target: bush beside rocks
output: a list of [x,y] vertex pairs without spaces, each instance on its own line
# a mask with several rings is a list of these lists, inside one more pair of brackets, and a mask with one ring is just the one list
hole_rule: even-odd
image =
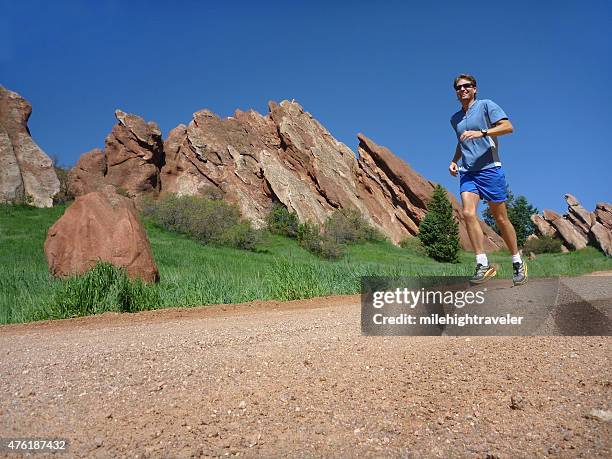
[[249,221],[241,217],[237,207],[224,201],[207,197],[191,196],[179,196],[172,194],[167,194],[159,199],[144,201],[141,205],[143,215],[164,229],[185,234],[194,239],[204,244],[214,244],[249,250],[254,250],[257,244],[261,242],[261,233],[254,229]]

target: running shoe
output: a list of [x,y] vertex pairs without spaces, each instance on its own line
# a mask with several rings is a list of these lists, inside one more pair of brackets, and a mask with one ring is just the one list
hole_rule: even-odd
[[522,285],[526,283],[528,279],[528,272],[527,265],[524,261],[522,262],[513,262],[513,275],[512,279],[515,286]]
[[481,284],[487,281],[493,277],[497,274],[495,266],[492,265],[486,266],[479,263],[476,266],[475,272],[471,279],[470,278],[470,283],[475,284]]

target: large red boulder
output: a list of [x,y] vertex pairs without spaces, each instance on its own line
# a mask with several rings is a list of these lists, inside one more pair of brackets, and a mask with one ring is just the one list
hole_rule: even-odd
[[66,277],[77,274],[81,274],[95,266],[98,261],[106,261],[116,266],[125,268],[130,278],[139,278],[146,282],[155,282],[159,280],[159,274],[153,258],[149,242],[133,201],[116,193],[112,186],[106,186],[102,191],[94,192],[78,197],[59,220],[50,228],[44,246],[50,272],[57,277]]

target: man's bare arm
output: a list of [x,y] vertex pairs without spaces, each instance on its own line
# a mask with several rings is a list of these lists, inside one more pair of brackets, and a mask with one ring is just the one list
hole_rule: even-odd
[[[504,119],[495,123],[491,128],[487,130],[489,136],[494,136],[498,137],[504,135],[514,132],[513,126],[508,119]],[[460,137],[461,141],[478,138],[482,138],[483,134],[479,131],[465,131]]]
[[456,176],[458,171],[458,167],[457,163],[460,158],[461,158],[461,149],[459,144],[458,142],[455,153],[451,162],[449,166],[449,171],[452,176]]
[[513,126],[508,119],[503,119],[493,124],[493,127],[487,131],[489,136],[500,136],[512,133],[514,130]]

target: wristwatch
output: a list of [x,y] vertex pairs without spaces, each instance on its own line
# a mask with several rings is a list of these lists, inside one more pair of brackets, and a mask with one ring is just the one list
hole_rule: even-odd
[[483,137],[489,136],[488,135],[488,130],[486,129],[481,129],[480,132],[482,133]]

